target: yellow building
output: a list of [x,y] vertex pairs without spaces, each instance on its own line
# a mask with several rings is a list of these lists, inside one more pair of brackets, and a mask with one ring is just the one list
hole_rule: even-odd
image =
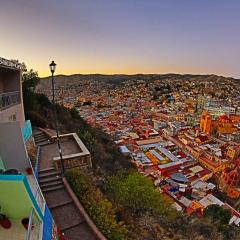
[[213,129],[213,121],[211,116],[208,112],[204,111],[203,111],[200,122],[200,130],[205,133],[210,134],[212,133]]
[[234,126],[233,122],[232,122],[231,118],[226,115],[223,115],[221,116],[217,119],[213,119],[211,115],[206,111],[203,111],[200,122],[200,130],[208,134],[218,133],[223,134],[232,133],[237,131],[237,130]]
[[232,146],[228,148],[227,155],[229,158],[233,160],[238,159],[236,158],[240,156],[240,146]]

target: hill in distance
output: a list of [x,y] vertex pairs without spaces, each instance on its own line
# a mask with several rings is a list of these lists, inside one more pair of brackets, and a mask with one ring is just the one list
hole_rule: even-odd
[[[125,81],[130,80],[134,81],[139,80],[147,81],[162,80],[187,80],[200,81],[198,82],[205,81],[210,81],[208,82],[215,81],[231,81],[240,83],[239,79],[229,77],[225,77],[216,75],[204,75],[182,74],[178,74],[171,73],[167,74],[133,74],[135,75],[119,74],[108,75],[100,74],[84,74],[62,75],[57,75],[53,77],[57,86],[63,86],[66,84],[76,84],[82,81],[102,81],[106,83],[115,84],[119,84]],[[51,76],[43,78],[42,77],[38,87],[42,88],[46,88],[50,87],[51,81]]]

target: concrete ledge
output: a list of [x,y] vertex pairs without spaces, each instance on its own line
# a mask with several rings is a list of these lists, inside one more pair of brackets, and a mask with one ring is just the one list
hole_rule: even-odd
[[[90,154],[90,153],[81,140],[76,133],[67,133],[69,134],[65,134],[59,135],[60,139],[67,138],[73,138],[78,146],[80,150],[81,150],[84,155],[86,154]],[[54,140],[58,137],[55,135],[56,136],[51,136],[51,139]]]
[[[85,153],[76,153],[74,154],[64,155],[61,157],[65,160],[66,159],[70,159],[83,156],[87,156],[86,155]],[[53,157],[53,160],[56,161],[60,160],[60,157]],[[90,154],[89,155],[90,157]]]
[[[61,156],[63,157],[63,160],[74,161],[74,160],[84,161],[84,162],[80,164],[75,163],[73,164],[75,165],[70,167],[75,167],[79,165],[87,165],[91,167],[92,167],[91,156],[90,152],[88,150],[83,143],[76,133],[70,133],[66,134],[59,135],[60,139],[70,139],[74,140],[75,144],[76,144],[79,151],[76,153],[65,155]],[[58,163],[60,160],[60,156],[55,156],[57,157],[53,157],[53,161],[56,166],[57,169],[58,167]],[[51,140],[54,141],[56,141],[57,136],[52,136]],[[70,161],[69,164],[71,165]],[[87,163],[84,163],[85,162]]]
[[91,219],[85,210],[75,194],[68,183],[65,177],[63,178],[63,182],[69,194],[73,200],[76,206],[79,210],[88,224],[89,226],[92,230],[97,238],[97,239],[102,240],[107,240],[107,239],[100,231]]

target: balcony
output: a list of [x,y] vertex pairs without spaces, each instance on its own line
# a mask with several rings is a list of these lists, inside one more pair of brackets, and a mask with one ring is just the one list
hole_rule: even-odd
[[[43,225],[45,210],[45,201],[43,197],[39,186],[34,175],[34,174],[25,175],[24,173],[21,173],[14,169],[12,169],[5,171],[0,172],[0,214],[4,214],[8,219],[11,223],[9,229],[1,228],[0,235],[0,239],[11,240],[9,239],[30,240],[37,240],[42,239],[43,229]],[[29,220],[28,227],[24,228],[23,219]]]
[[19,91],[13,91],[15,92],[0,93],[0,111],[10,107],[17,104],[20,104],[21,100],[20,93]]

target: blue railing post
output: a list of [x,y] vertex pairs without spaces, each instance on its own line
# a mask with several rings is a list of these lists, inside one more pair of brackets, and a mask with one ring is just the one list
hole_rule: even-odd
[[37,151],[37,153],[36,160],[34,168],[34,173],[36,177],[36,178],[38,182],[38,169],[39,165],[40,151],[40,146],[38,146]]

